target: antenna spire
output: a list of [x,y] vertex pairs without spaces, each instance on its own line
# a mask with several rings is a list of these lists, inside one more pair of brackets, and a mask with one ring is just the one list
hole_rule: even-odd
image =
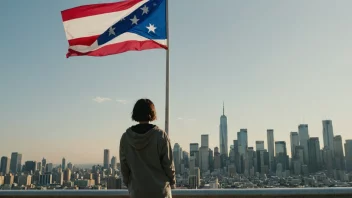
[[223,115],[225,115],[224,112],[224,101],[223,104]]

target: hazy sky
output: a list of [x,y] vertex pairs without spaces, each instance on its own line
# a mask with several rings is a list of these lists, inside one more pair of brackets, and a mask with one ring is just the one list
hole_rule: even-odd
[[[210,134],[210,147],[218,146],[220,116],[222,112],[222,102],[225,101],[225,112],[228,117],[229,146],[240,128],[248,128],[249,146],[254,146],[255,140],[266,140],[266,128],[275,128],[275,140],[285,140],[289,151],[289,132],[297,130],[298,123],[308,123],[310,137],[319,136],[322,147],[322,119],[332,119],[335,135],[340,134],[345,139],[351,139],[352,85],[352,1],[307,0],[285,1],[276,0],[256,1],[222,0],[170,0],[171,83],[170,136],[173,144],[177,142],[187,151],[191,142],[200,142],[200,134]],[[0,8],[1,45],[0,52],[0,156],[16,151],[23,153],[23,160],[39,160],[45,156],[49,162],[59,163],[62,157],[73,163],[103,163],[103,148],[111,149],[111,155],[117,155],[119,139],[124,131],[133,123],[130,118],[133,102],[142,97],[148,97],[155,102],[159,115],[158,124],[164,128],[165,68],[165,50],[157,50],[127,53],[102,58],[86,57],[65,58],[68,45],[63,28],[60,11],[75,6],[104,1],[94,0],[55,1],[39,0],[2,0]]]

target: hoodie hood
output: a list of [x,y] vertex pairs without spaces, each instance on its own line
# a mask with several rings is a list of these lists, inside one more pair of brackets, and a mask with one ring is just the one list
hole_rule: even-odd
[[154,126],[153,128],[142,134],[134,132],[132,129],[132,127],[126,130],[126,138],[128,143],[137,150],[141,150],[145,148],[149,143],[152,139],[152,137],[156,134],[155,132],[159,130],[157,126]]

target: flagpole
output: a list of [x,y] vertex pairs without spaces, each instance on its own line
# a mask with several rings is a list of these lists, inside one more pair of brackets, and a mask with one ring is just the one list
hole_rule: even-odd
[[170,52],[169,39],[169,11],[168,0],[164,0],[166,1],[166,28],[167,42],[166,61],[166,89],[165,114],[165,131],[169,136],[169,83],[170,63],[169,58]]

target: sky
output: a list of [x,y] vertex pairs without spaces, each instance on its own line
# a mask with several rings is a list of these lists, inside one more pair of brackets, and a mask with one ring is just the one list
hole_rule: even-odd
[[[322,130],[322,119],[332,119],[335,135],[342,135],[343,139],[351,139],[352,85],[352,24],[352,1],[306,0],[289,1],[269,0],[265,1],[213,0],[177,0],[169,2],[170,18],[170,135],[172,144],[179,143],[184,150],[189,150],[189,142],[200,142],[201,134],[210,134],[210,148],[219,146],[219,127],[223,101],[228,121],[228,132],[229,146],[241,128],[248,128],[249,146],[255,146],[255,140],[264,140],[267,149],[266,130],[273,127],[276,141],[287,141],[288,152],[290,147],[289,132],[298,130],[299,123],[308,123],[310,137],[320,137],[320,143],[323,147]],[[44,157],[50,162],[59,163],[62,157],[75,164],[103,162],[103,149],[110,149],[111,155],[118,156],[119,137],[133,124],[130,117],[134,103],[140,98],[149,98],[155,103],[158,114],[157,125],[164,128],[165,89],[165,50],[150,50],[139,52],[131,52],[105,57],[76,57],[65,59],[68,46],[59,11],[79,5],[112,1],[89,0],[59,1],[35,0],[31,1],[3,0],[0,7],[0,35],[2,39],[0,51],[0,156],[10,156],[14,150],[23,154],[23,160],[40,160]]]

